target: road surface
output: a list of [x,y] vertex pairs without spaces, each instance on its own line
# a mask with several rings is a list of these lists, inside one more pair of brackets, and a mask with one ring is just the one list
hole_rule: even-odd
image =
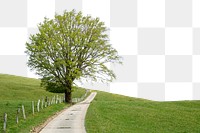
[[86,113],[90,103],[94,98],[96,96],[96,92],[92,92],[85,100],[72,106],[68,108],[56,117],[45,126],[40,132],[41,133],[86,133],[85,127],[84,125]]

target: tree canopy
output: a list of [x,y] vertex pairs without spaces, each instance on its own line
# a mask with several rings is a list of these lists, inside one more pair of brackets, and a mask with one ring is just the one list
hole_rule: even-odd
[[65,11],[62,15],[56,14],[53,19],[45,18],[43,22],[38,25],[39,32],[29,37],[30,41],[26,43],[26,52],[29,58],[28,61],[28,66],[32,69],[36,70],[36,73],[42,77],[42,85],[46,87],[47,89],[52,90],[52,88],[58,92],[65,92],[65,98],[66,102],[71,102],[71,96],[72,86],[75,80],[79,80],[83,78],[90,79],[95,81],[110,82],[115,78],[115,74],[105,65],[110,62],[113,63],[121,63],[120,57],[115,49],[111,45],[109,42],[109,38],[107,34],[108,30],[103,21],[102,23],[99,18],[93,18],[90,16],[83,16],[82,12],[77,12],[73,10],[69,12]]

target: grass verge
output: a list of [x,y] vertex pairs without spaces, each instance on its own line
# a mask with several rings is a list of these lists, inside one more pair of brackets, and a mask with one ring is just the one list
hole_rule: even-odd
[[[40,80],[10,75],[0,74],[0,127],[0,132],[4,131],[3,130],[3,116],[5,112],[7,113],[8,117],[7,128],[7,132],[10,133],[25,133],[30,132],[30,130],[34,127],[39,125],[44,122],[47,118],[51,116],[57,112],[65,108],[70,105],[68,105],[63,103],[59,104],[56,104],[43,109],[38,113],[36,110],[36,104],[35,107],[35,112],[34,116],[32,113],[31,102],[33,101],[36,103],[38,99],[42,99],[42,98],[47,96],[47,97],[51,98],[56,95],[62,95],[63,97],[63,94],[57,94],[48,92],[43,88],[40,87]],[[23,121],[22,111],[20,111],[19,119],[19,123],[17,125],[16,122],[16,115],[18,107],[21,107],[22,103],[24,105],[27,119]],[[85,91],[84,89],[74,89],[73,94],[72,92],[72,97],[78,97],[84,95]]]
[[166,102],[159,102],[146,100],[142,99],[127,97],[119,95],[102,92],[98,92],[96,97],[90,105],[86,117],[86,127],[87,133],[200,133],[200,101],[188,101]]

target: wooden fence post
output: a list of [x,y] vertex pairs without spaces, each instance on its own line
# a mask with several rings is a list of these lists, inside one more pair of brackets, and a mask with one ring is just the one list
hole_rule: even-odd
[[25,110],[24,105],[22,105],[22,108],[23,118],[26,119]]
[[40,104],[40,100],[39,98],[37,105],[37,110],[39,113]]
[[16,118],[16,122],[18,125],[19,121],[19,118],[20,108],[17,109],[17,113],[16,116],[17,114]]
[[62,103],[62,100],[60,95],[59,98],[60,103]]
[[32,113],[34,116],[34,101],[32,101]]
[[51,104],[51,99],[49,97],[49,107]]
[[44,98],[42,98],[41,109],[43,109],[44,103]]
[[50,98],[48,98],[48,106],[50,106],[51,105]]
[[81,102],[83,100],[83,96],[81,96],[80,98]]
[[52,98],[52,104],[54,104],[54,95]]
[[46,95],[45,102],[45,109],[47,107],[47,103],[48,99]]
[[64,97],[60,96],[61,100],[61,104],[63,102],[63,98]]
[[56,97],[56,105],[58,101],[58,94]]
[[7,115],[8,114],[4,113],[4,120],[3,129],[4,133],[6,133],[6,129],[7,119]]
[[53,104],[53,96],[51,99],[51,104]]
[[49,105],[49,98],[47,98],[47,108]]
[[60,95],[58,98],[58,103],[60,103]]
[[85,95],[84,93],[84,99],[86,97],[89,90],[87,88]]
[[65,93],[63,97],[63,102],[65,102]]

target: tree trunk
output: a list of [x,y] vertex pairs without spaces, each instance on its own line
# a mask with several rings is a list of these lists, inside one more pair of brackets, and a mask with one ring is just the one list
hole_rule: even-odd
[[71,92],[71,88],[69,88],[65,90],[65,102],[68,103],[72,103]]

